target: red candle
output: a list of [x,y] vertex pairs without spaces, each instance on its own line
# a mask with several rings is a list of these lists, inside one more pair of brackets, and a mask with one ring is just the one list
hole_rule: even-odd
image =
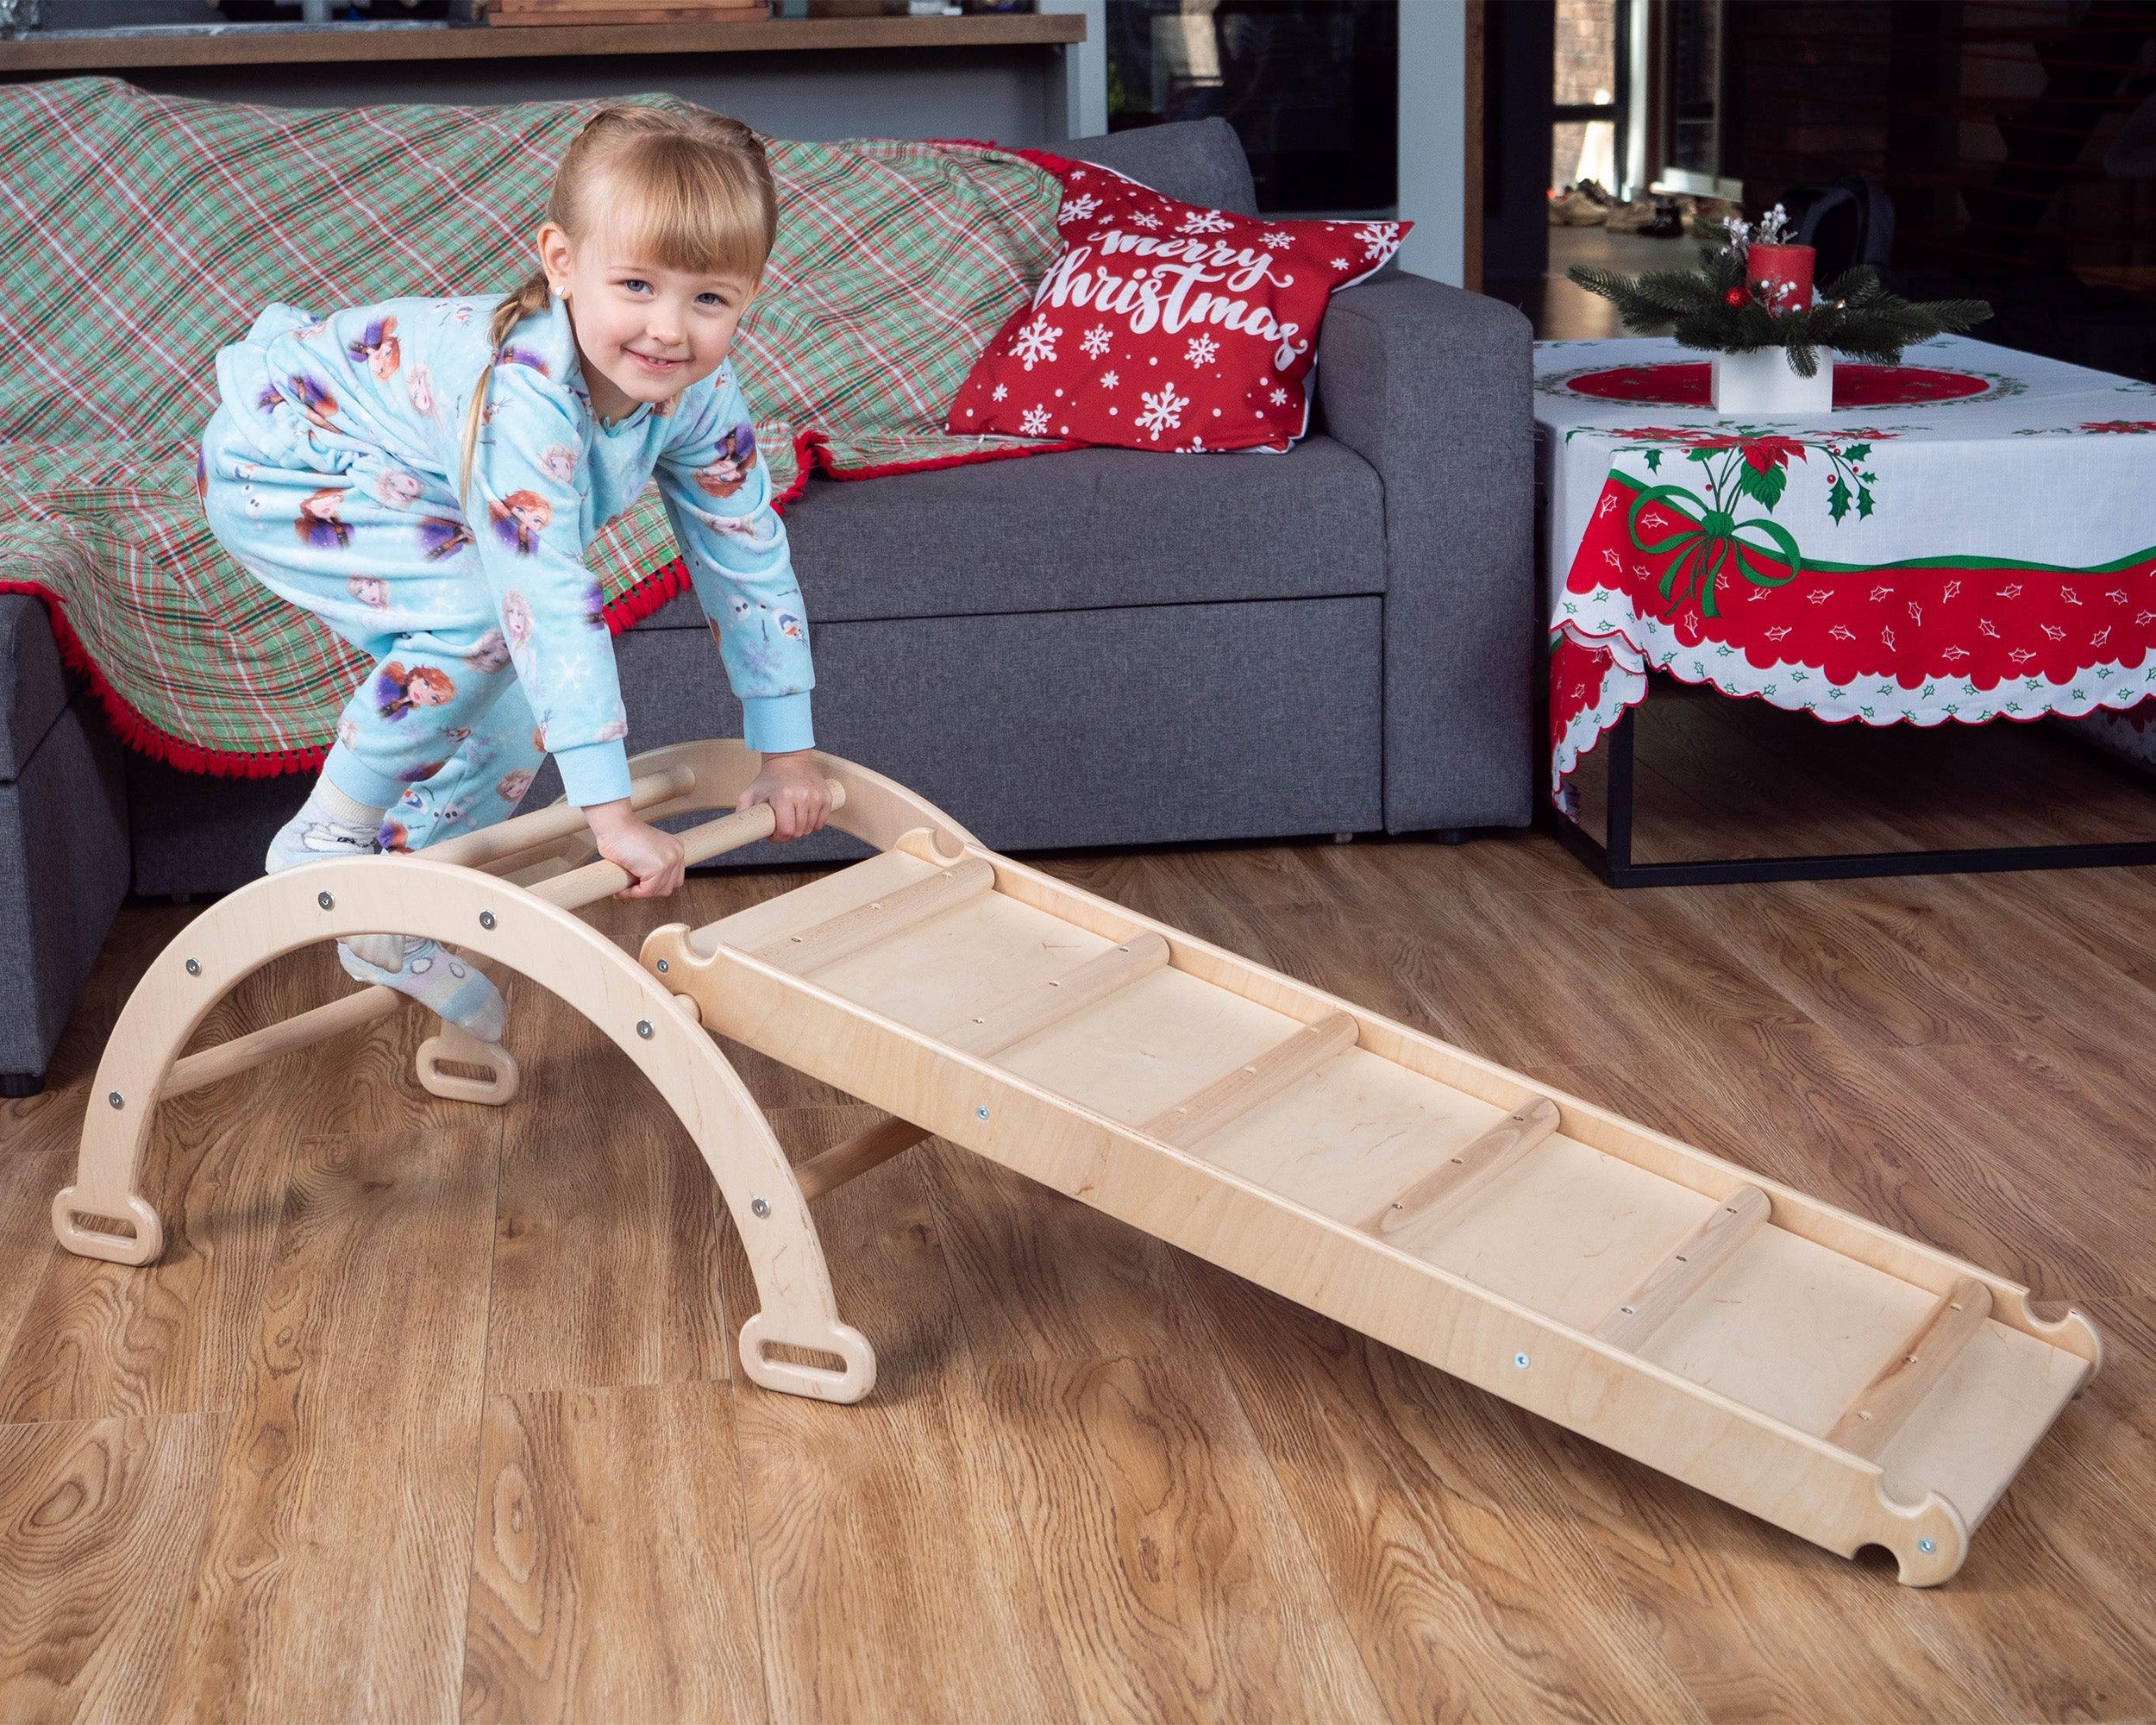
[[1808,310],[1813,302],[1815,248],[1807,245],[1754,242],[1747,249],[1746,278],[1756,296],[1771,314],[1778,316],[1792,310]]

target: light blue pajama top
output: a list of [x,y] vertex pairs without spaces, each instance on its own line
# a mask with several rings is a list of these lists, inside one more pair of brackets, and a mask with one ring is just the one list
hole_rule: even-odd
[[[783,524],[771,505],[772,486],[730,361],[681,392],[663,412],[641,403],[619,423],[602,423],[592,411],[566,304],[558,298],[511,330],[492,374],[463,514],[517,672],[571,800],[583,806],[629,794],[625,724],[611,641],[584,555],[598,533],[635,504],[655,478],[699,601],[712,624],[730,685],[743,706],[745,743],[761,753],[813,746],[809,701],[813,679],[805,615]],[[468,405],[486,361],[486,329],[499,298],[403,298],[344,310],[298,328],[290,307],[271,307],[257,323],[266,335],[278,312],[283,333],[224,348],[217,356],[221,393],[233,411],[262,426],[266,453],[304,441],[306,465],[338,474],[369,455],[411,471],[442,502],[453,497]]]

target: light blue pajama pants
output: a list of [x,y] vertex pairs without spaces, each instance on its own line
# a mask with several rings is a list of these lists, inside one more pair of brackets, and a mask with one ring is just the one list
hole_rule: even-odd
[[323,775],[341,792],[367,806],[388,808],[381,839],[385,849],[409,850],[497,822],[513,812],[545,756],[465,527],[443,481],[402,468],[385,456],[361,456],[340,474],[284,465],[266,455],[223,405],[204,430],[202,448],[204,513],[212,530],[234,558],[286,600],[311,612],[375,662],[342,715]]

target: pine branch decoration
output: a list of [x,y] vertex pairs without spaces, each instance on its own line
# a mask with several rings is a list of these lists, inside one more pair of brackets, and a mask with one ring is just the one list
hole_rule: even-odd
[[[1745,249],[1740,242],[1703,244],[1696,269],[1654,271],[1630,278],[1596,266],[1574,266],[1567,273],[1578,285],[1614,302],[1626,327],[1639,335],[1670,335],[1680,346],[1712,352],[1747,353],[1779,346],[1787,351],[1791,367],[1801,377],[1816,376],[1820,348],[1881,363],[1896,363],[1905,348],[1945,333],[1964,331],[1993,315],[1988,303],[1976,298],[1911,302],[1887,291],[1872,267],[1858,265],[1833,279],[1814,306],[1773,315],[1745,287]],[[1742,299],[1732,304],[1732,290],[1743,291]]]

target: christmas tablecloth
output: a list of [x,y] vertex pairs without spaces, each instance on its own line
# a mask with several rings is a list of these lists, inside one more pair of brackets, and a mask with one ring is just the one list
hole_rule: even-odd
[[1837,722],[1937,724],[2097,714],[2121,737],[2139,731],[2156,706],[2117,718],[2156,693],[2156,386],[1952,336],[1908,348],[1899,367],[1838,363],[1833,414],[1805,421],[1724,421],[1708,407],[1707,361],[1662,338],[1537,343],[1536,399],[1551,637],[1551,791],[1562,808],[1575,764],[1646,692],[1649,669]]

